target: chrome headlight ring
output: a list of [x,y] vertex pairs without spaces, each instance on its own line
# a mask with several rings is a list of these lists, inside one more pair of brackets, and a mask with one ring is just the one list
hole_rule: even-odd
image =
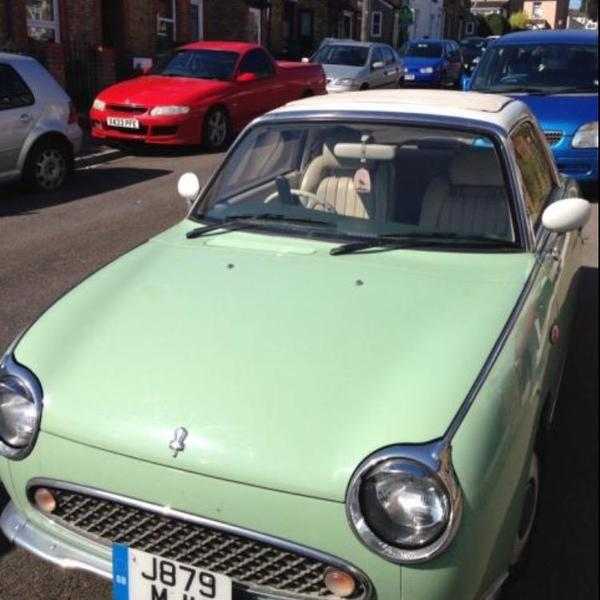
[[22,460],[30,454],[36,442],[40,427],[42,413],[43,399],[42,388],[36,376],[28,369],[17,362],[12,352],[15,343],[0,360],[0,383],[4,381],[9,385],[16,385],[26,399],[31,403],[30,413],[31,430],[30,437],[24,445],[10,445],[0,437],[0,456],[13,460]]
[[[347,517],[356,536],[368,548],[390,562],[401,565],[427,562],[446,551],[455,537],[460,524],[463,508],[463,496],[451,460],[451,449],[445,440],[423,445],[409,445],[389,447],[377,452],[364,461],[355,472],[348,487],[346,502]],[[444,486],[448,501],[448,511],[446,525],[440,535],[422,547],[402,547],[391,544],[375,533],[364,514],[361,504],[361,490],[368,476],[380,467],[393,460],[415,464],[429,471]]]

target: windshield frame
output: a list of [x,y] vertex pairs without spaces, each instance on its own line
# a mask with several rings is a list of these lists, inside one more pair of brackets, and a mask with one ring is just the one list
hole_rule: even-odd
[[[187,218],[196,224],[213,225],[219,221],[204,215],[205,203],[210,196],[212,188],[238,148],[254,128],[265,125],[282,124],[335,124],[357,125],[372,124],[409,127],[427,127],[433,130],[449,130],[487,137],[493,142],[502,171],[507,193],[508,206],[515,236],[514,246],[516,250],[531,252],[534,248],[535,241],[528,221],[523,198],[519,191],[519,182],[516,174],[514,161],[509,149],[509,134],[502,128],[494,124],[485,124],[480,121],[441,116],[437,116],[434,122],[428,115],[400,115],[396,116],[385,113],[372,112],[367,114],[357,111],[341,111],[336,115],[326,112],[305,111],[291,115],[283,113],[263,116],[254,121],[243,130],[229,149],[219,167],[215,170],[189,210]],[[273,233],[292,237],[294,233],[286,228],[277,227],[277,222],[272,222],[265,227],[259,226],[244,231],[255,231],[261,233]],[[355,236],[345,236],[337,232],[326,235],[311,235],[307,231],[297,233],[298,238],[318,238],[343,241],[362,238]],[[437,249],[452,248],[449,244],[441,245]]]
[[[346,43],[328,43],[319,48],[311,58],[311,63],[319,64],[323,66],[340,67],[363,69],[367,67],[372,56],[373,46],[366,46],[358,44]],[[354,48],[367,51],[364,63],[360,65],[351,65],[339,63],[320,62],[316,62],[319,54],[328,48]]]
[[[481,60],[471,80],[469,88],[472,91],[476,91],[482,93],[510,94],[529,93],[538,93],[543,95],[566,94],[598,94],[599,89],[596,85],[596,90],[580,91],[575,90],[576,85],[571,86],[564,83],[558,84],[554,86],[546,86],[538,85],[527,80],[519,84],[506,84],[506,89],[498,89],[498,86],[476,87],[478,79],[490,60],[494,60],[494,56],[501,50],[514,48],[521,49],[529,47],[534,48],[549,47],[566,48],[574,48],[578,47],[595,49],[596,58],[598,55],[598,45],[591,43],[547,43],[536,41],[516,43],[496,43],[489,45],[486,51],[482,56]],[[532,92],[527,90],[536,89]],[[565,89],[570,91],[561,91]]]
[[[234,81],[239,66],[244,55],[238,52],[226,50],[218,50],[202,48],[198,49],[191,48],[176,48],[169,56],[169,60],[152,70],[153,75],[165,77],[178,77],[190,79],[201,80],[230,81]],[[187,74],[182,75],[168,74],[163,74],[168,66],[178,55],[185,54],[192,54],[195,53],[227,54],[236,57],[233,66],[232,71],[230,76],[226,78],[216,78],[200,77]]]

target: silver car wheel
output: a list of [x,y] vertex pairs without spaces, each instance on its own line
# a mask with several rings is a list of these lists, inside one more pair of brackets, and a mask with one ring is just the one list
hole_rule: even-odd
[[66,178],[67,170],[67,162],[63,153],[57,149],[48,148],[42,151],[38,157],[35,166],[35,178],[40,187],[47,191],[51,191],[60,187]]

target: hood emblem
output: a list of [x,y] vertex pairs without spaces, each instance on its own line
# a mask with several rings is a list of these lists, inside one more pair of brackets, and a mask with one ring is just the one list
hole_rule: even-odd
[[184,427],[180,427],[175,430],[174,435],[174,439],[170,442],[169,447],[173,452],[173,457],[177,459],[178,453],[185,451],[185,441],[188,436],[188,432]]

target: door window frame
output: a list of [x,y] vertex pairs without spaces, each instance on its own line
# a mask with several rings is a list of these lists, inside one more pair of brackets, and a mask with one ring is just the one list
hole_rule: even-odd
[[5,63],[0,63],[0,68],[6,68],[8,72],[14,75],[16,79],[20,81],[27,93],[31,98],[29,102],[16,106],[12,106],[3,107],[0,104],[0,112],[9,110],[22,109],[31,106],[35,105],[35,96],[30,87],[19,73],[11,64]]
[[[35,28],[50,29],[54,31],[54,43],[61,43],[60,12],[59,0],[52,0],[53,18],[52,20],[32,19],[27,16],[27,27],[28,37],[32,39],[29,32],[30,28]],[[25,3],[27,9],[28,2]]]

